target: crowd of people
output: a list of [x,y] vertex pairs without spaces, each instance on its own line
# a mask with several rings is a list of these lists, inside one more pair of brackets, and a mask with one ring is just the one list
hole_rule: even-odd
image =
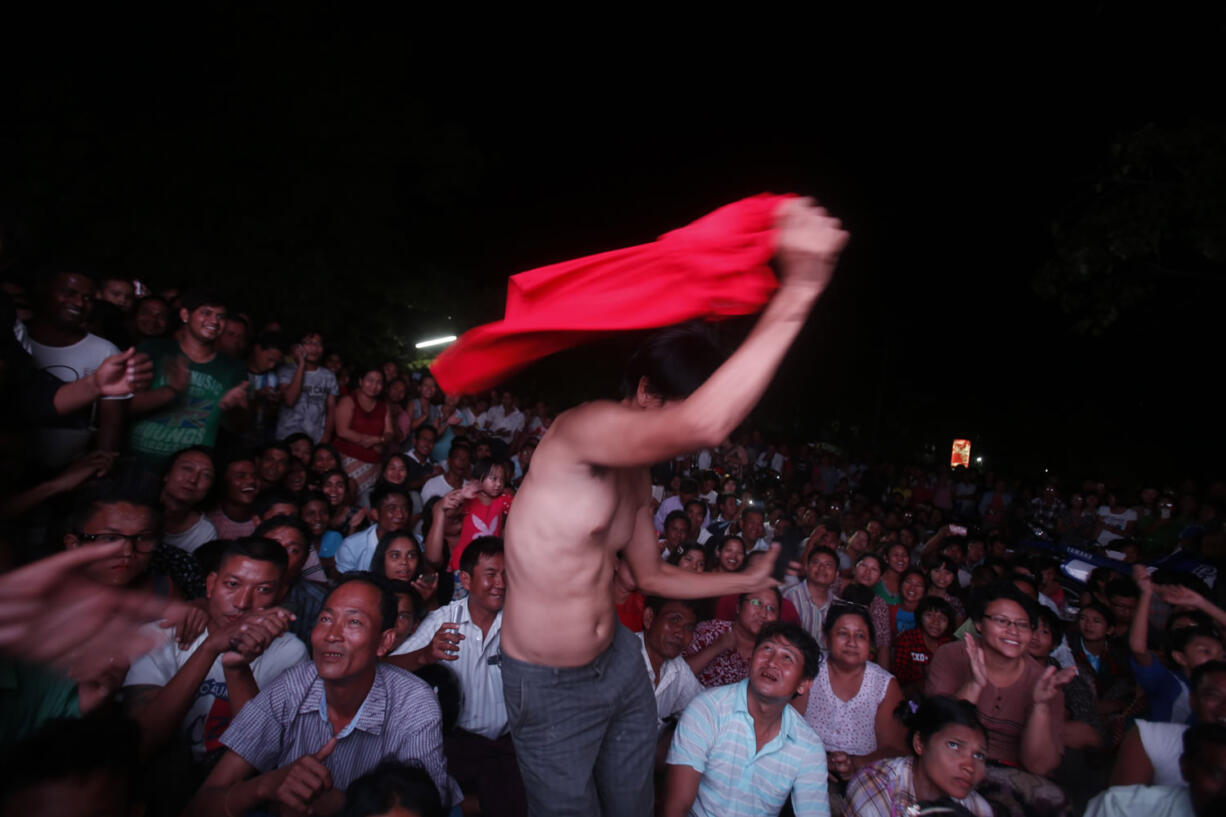
[[[563,704],[543,682],[504,690],[503,669],[525,672],[499,648],[507,584],[502,535],[539,444],[554,424],[553,407],[507,391],[444,395],[431,375],[390,360],[358,364],[313,329],[257,322],[209,289],[151,292],[66,266],[3,288],[0,375],[5,387],[0,504],[0,662],[4,767],[0,813],[253,815],[261,813],[526,815],[534,780],[521,772],[510,726],[532,708]],[[1140,486],[1013,479],[972,469],[865,462],[831,447],[776,438],[742,427],[725,442],[652,467],[653,522],[662,563],[697,573],[739,574],[777,558],[778,580],[765,589],[696,600],[647,594],[624,561],[610,575],[620,625],[609,675],[624,675],[654,719],[655,810],[662,815],[901,814],[1044,815],[1221,814],[1226,803],[1226,616],[1216,591],[1194,574],[1147,569],[1145,562],[1177,550],[1210,563],[1223,551],[1226,485]],[[1078,588],[1035,538],[1114,558]],[[564,716],[601,717],[595,698]]]

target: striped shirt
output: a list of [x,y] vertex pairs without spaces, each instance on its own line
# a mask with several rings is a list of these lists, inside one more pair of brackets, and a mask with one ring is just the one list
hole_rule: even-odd
[[807,582],[802,581],[787,588],[783,593],[783,598],[792,603],[798,613],[801,625],[818,643],[819,646],[824,652],[827,648],[823,627],[824,619],[835,596],[833,588],[829,589],[826,604],[818,605],[809,594]]
[[[902,757],[878,761],[862,769],[849,783],[846,798],[846,813],[858,817],[904,817],[915,812],[914,808],[918,803],[914,788],[913,773],[914,757]],[[972,790],[967,797],[956,801],[975,817],[993,817],[992,808],[982,796]]]
[[[344,791],[358,778],[390,756],[402,762],[422,764],[434,781],[445,802],[458,803],[463,794],[448,774],[442,749],[441,710],[429,685],[409,672],[384,663],[378,663],[372,688],[348,727],[338,737],[337,747],[322,763],[329,769],[335,788]],[[326,715],[323,683],[313,662],[304,662],[287,670],[265,688],[240,711],[222,737],[222,743],[262,773],[289,765],[304,755],[317,752],[334,734]]]
[[453,602],[430,613],[410,638],[394,651],[392,655],[401,655],[416,651],[428,645],[445,622],[457,622],[464,638],[459,645],[459,654],[456,660],[440,662],[457,676],[461,690],[461,707],[456,724],[459,728],[495,740],[506,732],[508,719],[503,689],[500,661],[500,635],[502,612],[498,613],[485,636],[471,618],[467,598]]
[[791,706],[784,706],[778,734],[758,751],[752,716],[748,713],[748,680],[708,690],[693,700],[681,717],[667,759],[667,764],[689,766],[702,774],[697,795],[688,812],[693,817],[760,817],[779,814],[790,794],[796,817],[828,817],[826,755],[822,741]]

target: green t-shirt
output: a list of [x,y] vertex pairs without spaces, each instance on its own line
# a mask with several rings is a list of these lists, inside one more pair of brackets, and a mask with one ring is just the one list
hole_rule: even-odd
[[77,695],[77,683],[49,670],[9,658],[0,658],[0,743],[8,745],[30,734],[47,721],[58,718],[75,718],[81,716]]
[[[207,364],[188,361],[190,369],[190,384],[185,394],[179,396],[174,402],[134,423],[130,428],[128,445],[130,450],[143,458],[161,460],[180,450],[195,445],[214,446],[221,418],[220,401],[227,391],[246,379],[246,370],[244,365],[218,352]],[[138,350],[149,355],[155,367],[155,376],[151,389],[165,385],[165,370],[168,363],[182,354],[177,341],[164,339],[151,339],[141,343]]]

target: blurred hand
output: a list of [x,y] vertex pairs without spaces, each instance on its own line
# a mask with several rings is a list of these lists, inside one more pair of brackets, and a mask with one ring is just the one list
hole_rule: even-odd
[[0,652],[27,661],[46,664],[79,677],[90,677],[102,673],[117,660],[129,660],[148,651],[161,643],[157,633],[144,628],[149,623],[182,614],[184,605],[148,594],[102,585],[79,572],[85,565],[114,558],[125,552],[126,542],[112,545],[81,545],[0,576]]
[[116,397],[123,397],[133,392],[147,389],[153,380],[153,365],[147,354],[137,353],[133,347],[121,353],[107,357],[92,375],[96,385],[103,396]]

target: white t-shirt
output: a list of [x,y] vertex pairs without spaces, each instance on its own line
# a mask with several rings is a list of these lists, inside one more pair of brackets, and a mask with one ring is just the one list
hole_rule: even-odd
[[446,473],[431,478],[424,483],[421,492],[421,501],[424,506],[432,498],[436,496],[443,496],[455,489],[446,480]]
[[[197,761],[207,753],[223,747],[220,740],[232,717],[220,656],[213,663],[196,693],[179,732],[188,742]],[[180,649],[171,631],[157,629],[167,638],[161,646],[134,661],[124,682],[124,686],[166,686],[207,638],[207,631],[199,636],[188,649]],[[250,664],[258,688],[262,689],[286,669],[308,658],[305,644],[291,633],[284,633],[272,642],[266,650]]]
[[183,532],[177,533],[164,532],[163,537],[164,542],[192,554],[203,544],[219,539],[218,533],[214,525],[201,514],[196,523]]
[[[1124,528],[1130,522],[1134,522],[1138,519],[1136,511],[1130,508],[1119,514],[1113,513],[1107,506],[1100,506],[1097,511],[1097,516],[1101,518],[1103,522],[1117,528]],[[1099,545],[1105,546],[1114,541],[1123,537],[1115,532],[1104,529],[1099,535],[1097,541]]]
[[[340,392],[336,377],[331,371],[321,366],[315,369],[304,372],[300,396],[293,406],[281,405],[276,428],[276,438],[282,439],[296,432],[306,432],[317,444],[321,439],[326,427],[328,397],[338,397]],[[283,366],[275,372],[280,387],[290,384],[296,371],[296,366]]]
[[[32,358],[39,368],[66,383],[76,382],[93,374],[105,359],[120,352],[112,342],[87,333],[83,339],[72,345],[60,347],[43,345],[30,338],[29,343]],[[58,470],[87,449],[96,423],[92,406],[61,418],[55,427],[41,427],[33,429],[34,447],[40,466]],[[102,399],[128,399],[128,397]]]
[[1181,723],[1154,722],[1137,719],[1136,724],[1141,742],[1154,770],[1152,785],[1187,785],[1182,773],[1179,761],[1183,751],[1183,737],[1188,725]]

